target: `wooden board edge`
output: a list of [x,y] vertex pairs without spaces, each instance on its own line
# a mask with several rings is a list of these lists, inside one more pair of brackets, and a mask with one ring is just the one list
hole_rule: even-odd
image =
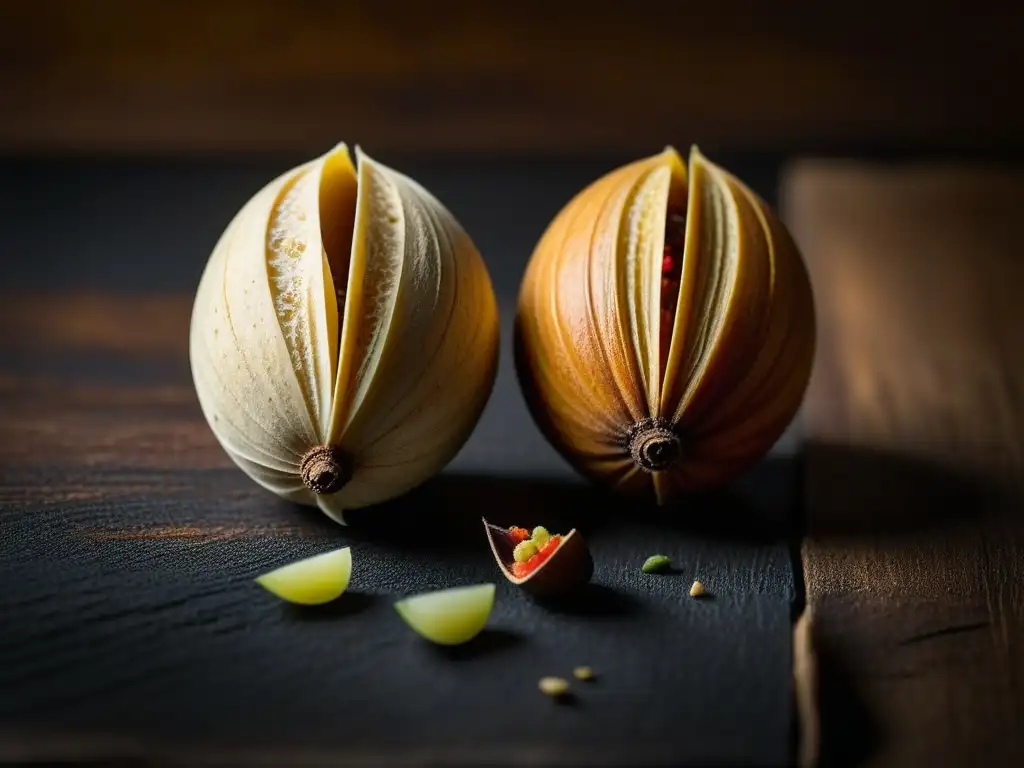
[[797,765],[801,768],[810,768],[818,763],[820,751],[820,715],[818,707],[818,672],[813,633],[814,628],[812,607],[807,606],[794,624],[793,635],[793,671],[798,735],[797,744]]

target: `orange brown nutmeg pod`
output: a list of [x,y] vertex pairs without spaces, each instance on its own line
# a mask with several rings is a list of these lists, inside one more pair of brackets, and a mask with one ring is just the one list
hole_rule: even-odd
[[803,260],[787,230],[767,204],[737,178],[692,148],[687,163],[671,146],[662,152],[615,169],[576,195],[552,221],[533,252],[520,290],[514,336],[516,372],[532,417],[553,447],[581,474],[614,490],[670,504],[689,492],[723,485],[766,453],[794,418],[811,375],[816,332],[812,290]]

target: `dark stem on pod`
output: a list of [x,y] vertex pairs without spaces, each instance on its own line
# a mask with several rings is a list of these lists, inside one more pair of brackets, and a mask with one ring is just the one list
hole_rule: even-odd
[[302,479],[306,486],[319,495],[333,494],[338,491],[351,479],[352,473],[351,463],[336,446],[320,445],[311,449],[303,456],[300,466],[300,472]]
[[681,453],[681,441],[669,422],[656,418],[645,418],[634,425],[629,432],[628,449],[634,461],[646,472],[656,472],[666,469],[677,461]]

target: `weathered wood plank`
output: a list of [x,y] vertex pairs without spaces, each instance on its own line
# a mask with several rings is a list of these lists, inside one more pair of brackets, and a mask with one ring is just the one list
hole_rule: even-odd
[[[1020,765],[1024,758],[1024,436],[1024,310],[1019,294],[1024,272],[1019,220],[1024,200],[1024,174],[980,168],[881,168],[848,163],[807,163],[796,166],[784,182],[785,209],[809,261],[821,320],[817,367],[807,401],[807,536],[803,550],[807,598],[821,657],[821,746],[824,763],[842,762],[872,743],[871,762],[881,765]],[[825,675],[847,674],[847,699],[830,695]],[[867,707],[858,728],[849,712]]]
[[1024,17],[1017,2],[974,3],[969,14],[908,1],[848,6],[827,3],[769,4],[661,4],[640,9],[621,3],[562,4],[546,2],[484,3],[460,0],[426,3],[241,0],[150,2],[143,8],[131,0],[36,0],[0,4],[0,149],[11,151],[189,152],[322,151],[340,139],[363,144],[370,152],[531,152],[656,151],[669,142],[756,149],[844,143],[987,148],[998,145],[1019,148],[1024,115],[1015,105],[1023,79],[1019,39]]

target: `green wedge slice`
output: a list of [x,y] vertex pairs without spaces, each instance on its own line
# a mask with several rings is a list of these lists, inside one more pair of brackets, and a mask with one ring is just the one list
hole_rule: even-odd
[[352,563],[350,548],[344,547],[307,558],[278,568],[256,578],[257,583],[276,596],[288,602],[303,605],[320,605],[336,599],[346,590],[350,579]]
[[422,637],[440,645],[457,645],[467,642],[479,634],[486,624],[494,603],[495,587],[493,583],[445,589],[409,597],[395,603],[395,609],[405,622]]

